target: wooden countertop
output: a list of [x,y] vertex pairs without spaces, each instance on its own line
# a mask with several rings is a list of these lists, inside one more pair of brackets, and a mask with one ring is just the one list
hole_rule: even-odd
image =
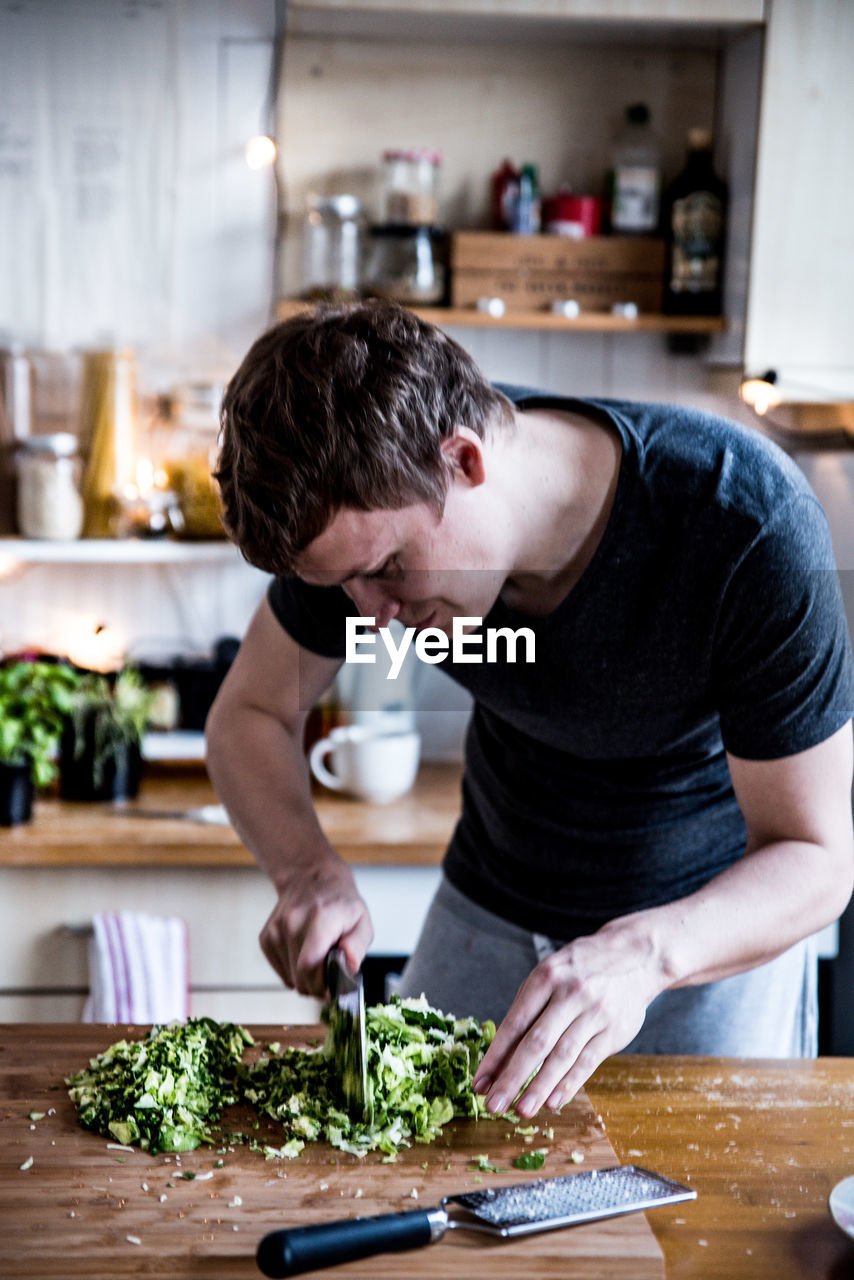
[[[638,1230],[645,1220],[638,1215],[596,1226],[598,1256],[592,1258],[593,1225],[494,1246],[462,1231],[427,1249],[349,1266],[328,1275],[393,1278],[557,1276],[635,1280],[662,1273],[670,1280],[841,1280],[854,1274],[854,1244],[836,1227],[826,1207],[832,1185],[854,1171],[854,1059],[789,1062],[706,1058],[616,1056],[598,1070],[581,1096],[558,1116],[545,1175],[572,1172],[572,1151],[584,1154],[583,1169],[613,1162],[612,1147],[622,1163],[639,1163],[686,1182],[698,1191],[697,1201],[652,1210],[646,1218],[665,1261]],[[105,1141],[78,1128],[61,1080],[128,1029],[101,1026],[18,1024],[0,1027],[0,1249],[0,1273],[5,1278],[76,1275],[117,1280],[126,1275],[230,1277],[258,1276],[252,1258],[258,1238],[276,1225],[406,1207],[435,1203],[438,1196],[473,1187],[472,1153],[489,1152],[496,1164],[508,1164],[522,1141],[504,1122],[450,1125],[446,1142],[405,1151],[397,1164],[383,1165],[374,1154],[363,1161],[317,1146],[283,1167],[241,1147],[206,1181],[178,1181],[175,1160],[107,1148]],[[254,1028],[257,1038],[303,1043],[310,1029]],[[182,1169],[208,1173],[217,1157],[207,1150],[181,1156]],[[524,1180],[528,1175],[483,1173],[481,1184]],[[48,1113],[30,1127],[30,1109]]]
[[826,1206],[832,1186],[854,1172],[854,1059],[822,1058],[811,1061],[789,1061],[617,1055],[598,1069],[587,1089],[620,1160],[661,1169],[698,1190],[698,1201],[650,1213],[650,1223],[667,1259],[667,1277],[703,1280],[837,1280],[854,1276],[854,1243],[837,1228]]
[[[33,822],[14,828],[0,828],[0,866],[158,866],[229,867],[254,865],[254,861],[231,827],[191,821],[182,818],[142,816],[148,811],[178,811],[218,802],[204,767],[148,766],[138,799],[121,805],[70,803],[51,796],[37,800]],[[320,788],[313,792],[317,813],[331,844],[352,864],[436,865],[441,861],[460,811],[461,765],[423,763],[412,791],[392,804],[377,806],[343,797]]]

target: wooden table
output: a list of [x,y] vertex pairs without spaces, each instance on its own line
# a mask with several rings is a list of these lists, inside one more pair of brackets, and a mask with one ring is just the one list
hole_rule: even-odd
[[854,1276],[854,1243],[837,1228],[826,1207],[833,1184],[854,1172],[854,1059],[822,1058],[812,1061],[777,1061],[676,1057],[636,1057],[621,1055],[608,1060],[594,1076],[587,1089],[621,1162],[635,1162],[661,1169],[698,1190],[697,1202],[650,1214],[650,1222],[666,1258],[668,1280],[841,1280]]
[[[241,1149],[209,1181],[177,1182],[175,1161],[107,1148],[105,1141],[76,1128],[60,1079],[120,1034],[117,1028],[18,1024],[0,1027],[0,1273],[7,1280],[23,1277],[156,1275],[220,1277],[257,1277],[252,1257],[258,1237],[299,1209],[305,1220],[352,1215],[358,1190],[360,1212],[410,1204],[413,1186],[424,1206],[441,1194],[472,1187],[478,1175],[469,1169],[472,1152],[488,1151],[499,1164],[502,1150],[516,1151],[523,1138],[503,1138],[504,1123],[460,1127],[445,1144],[410,1149],[395,1166],[343,1156],[330,1165],[328,1150],[319,1146],[285,1168]],[[854,1059],[823,1059],[811,1062],[617,1056],[602,1066],[587,1087],[593,1112],[583,1096],[564,1110],[556,1124],[546,1174],[571,1172],[573,1150],[585,1156],[581,1169],[608,1162],[612,1146],[623,1163],[640,1163],[688,1183],[698,1191],[698,1200],[647,1214],[669,1280],[837,1280],[854,1275],[854,1244],[837,1229],[826,1208],[833,1184],[854,1169]],[[328,1273],[401,1279],[522,1275],[635,1279],[663,1273],[643,1218],[614,1220],[596,1242],[605,1251],[581,1273],[573,1265],[586,1241],[570,1232],[553,1232],[532,1258],[527,1242],[485,1247],[465,1232],[415,1254],[392,1256]],[[208,1171],[215,1157],[206,1151],[182,1156],[182,1168]],[[259,1035],[301,1039],[306,1031],[263,1028]],[[532,1176],[514,1172],[481,1176],[507,1182]],[[56,1111],[31,1125],[27,1117],[32,1108]],[[19,1169],[31,1153],[33,1166]]]

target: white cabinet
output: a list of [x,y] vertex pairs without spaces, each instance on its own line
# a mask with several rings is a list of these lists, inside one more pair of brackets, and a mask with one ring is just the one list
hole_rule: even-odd
[[[94,913],[127,910],[179,916],[187,922],[189,941],[190,1013],[239,1022],[317,1022],[320,1002],[285,989],[261,952],[257,936],[276,900],[270,880],[256,866],[203,867],[45,866],[0,866],[0,1021],[79,1021],[88,988],[87,927]],[[359,891],[368,905],[374,927],[371,956],[407,955],[412,951],[441,873],[438,866],[383,864],[353,867]]]
[[745,364],[752,374],[773,368],[796,400],[854,397],[854,79],[854,7],[849,0],[773,0],[766,30],[745,348]]

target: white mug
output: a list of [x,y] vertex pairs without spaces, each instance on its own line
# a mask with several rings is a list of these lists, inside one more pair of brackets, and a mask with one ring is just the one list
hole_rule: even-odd
[[[417,773],[420,754],[420,735],[416,732],[382,733],[357,724],[332,730],[330,736],[316,743],[310,752],[310,767],[315,777],[326,787],[378,804],[387,803],[405,794],[413,784]],[[330,756],[330,768],[324,761]]]

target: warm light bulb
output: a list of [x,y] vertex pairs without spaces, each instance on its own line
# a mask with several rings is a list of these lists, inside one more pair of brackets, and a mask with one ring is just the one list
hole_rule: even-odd
[[125,644],[113,628],[82,616],[71,616],[64,619],[60,630],[62,638],[59,642],[60,647],[54,646],[56,652],[62,652],[76,665],[84,669],[105,672],[119,670],[124,663]]
[[149,459],[143,458],[138,458],[136,466],[136,486],[140,495],[144,495],[148,494],[155,484],[155,472],[153,464]]
[[266,135],[256,135],[247,142],[245,149],[246,164],[253,170],[259,170],[270,166],[274,163],[277,152],[276,144],[272,138]]
[[760,417],[781,403],[782,396],[779,390],[773,383],[761,378],[750,378],[741,383],[739,390],[739,395],[743,402],[753,409]]

